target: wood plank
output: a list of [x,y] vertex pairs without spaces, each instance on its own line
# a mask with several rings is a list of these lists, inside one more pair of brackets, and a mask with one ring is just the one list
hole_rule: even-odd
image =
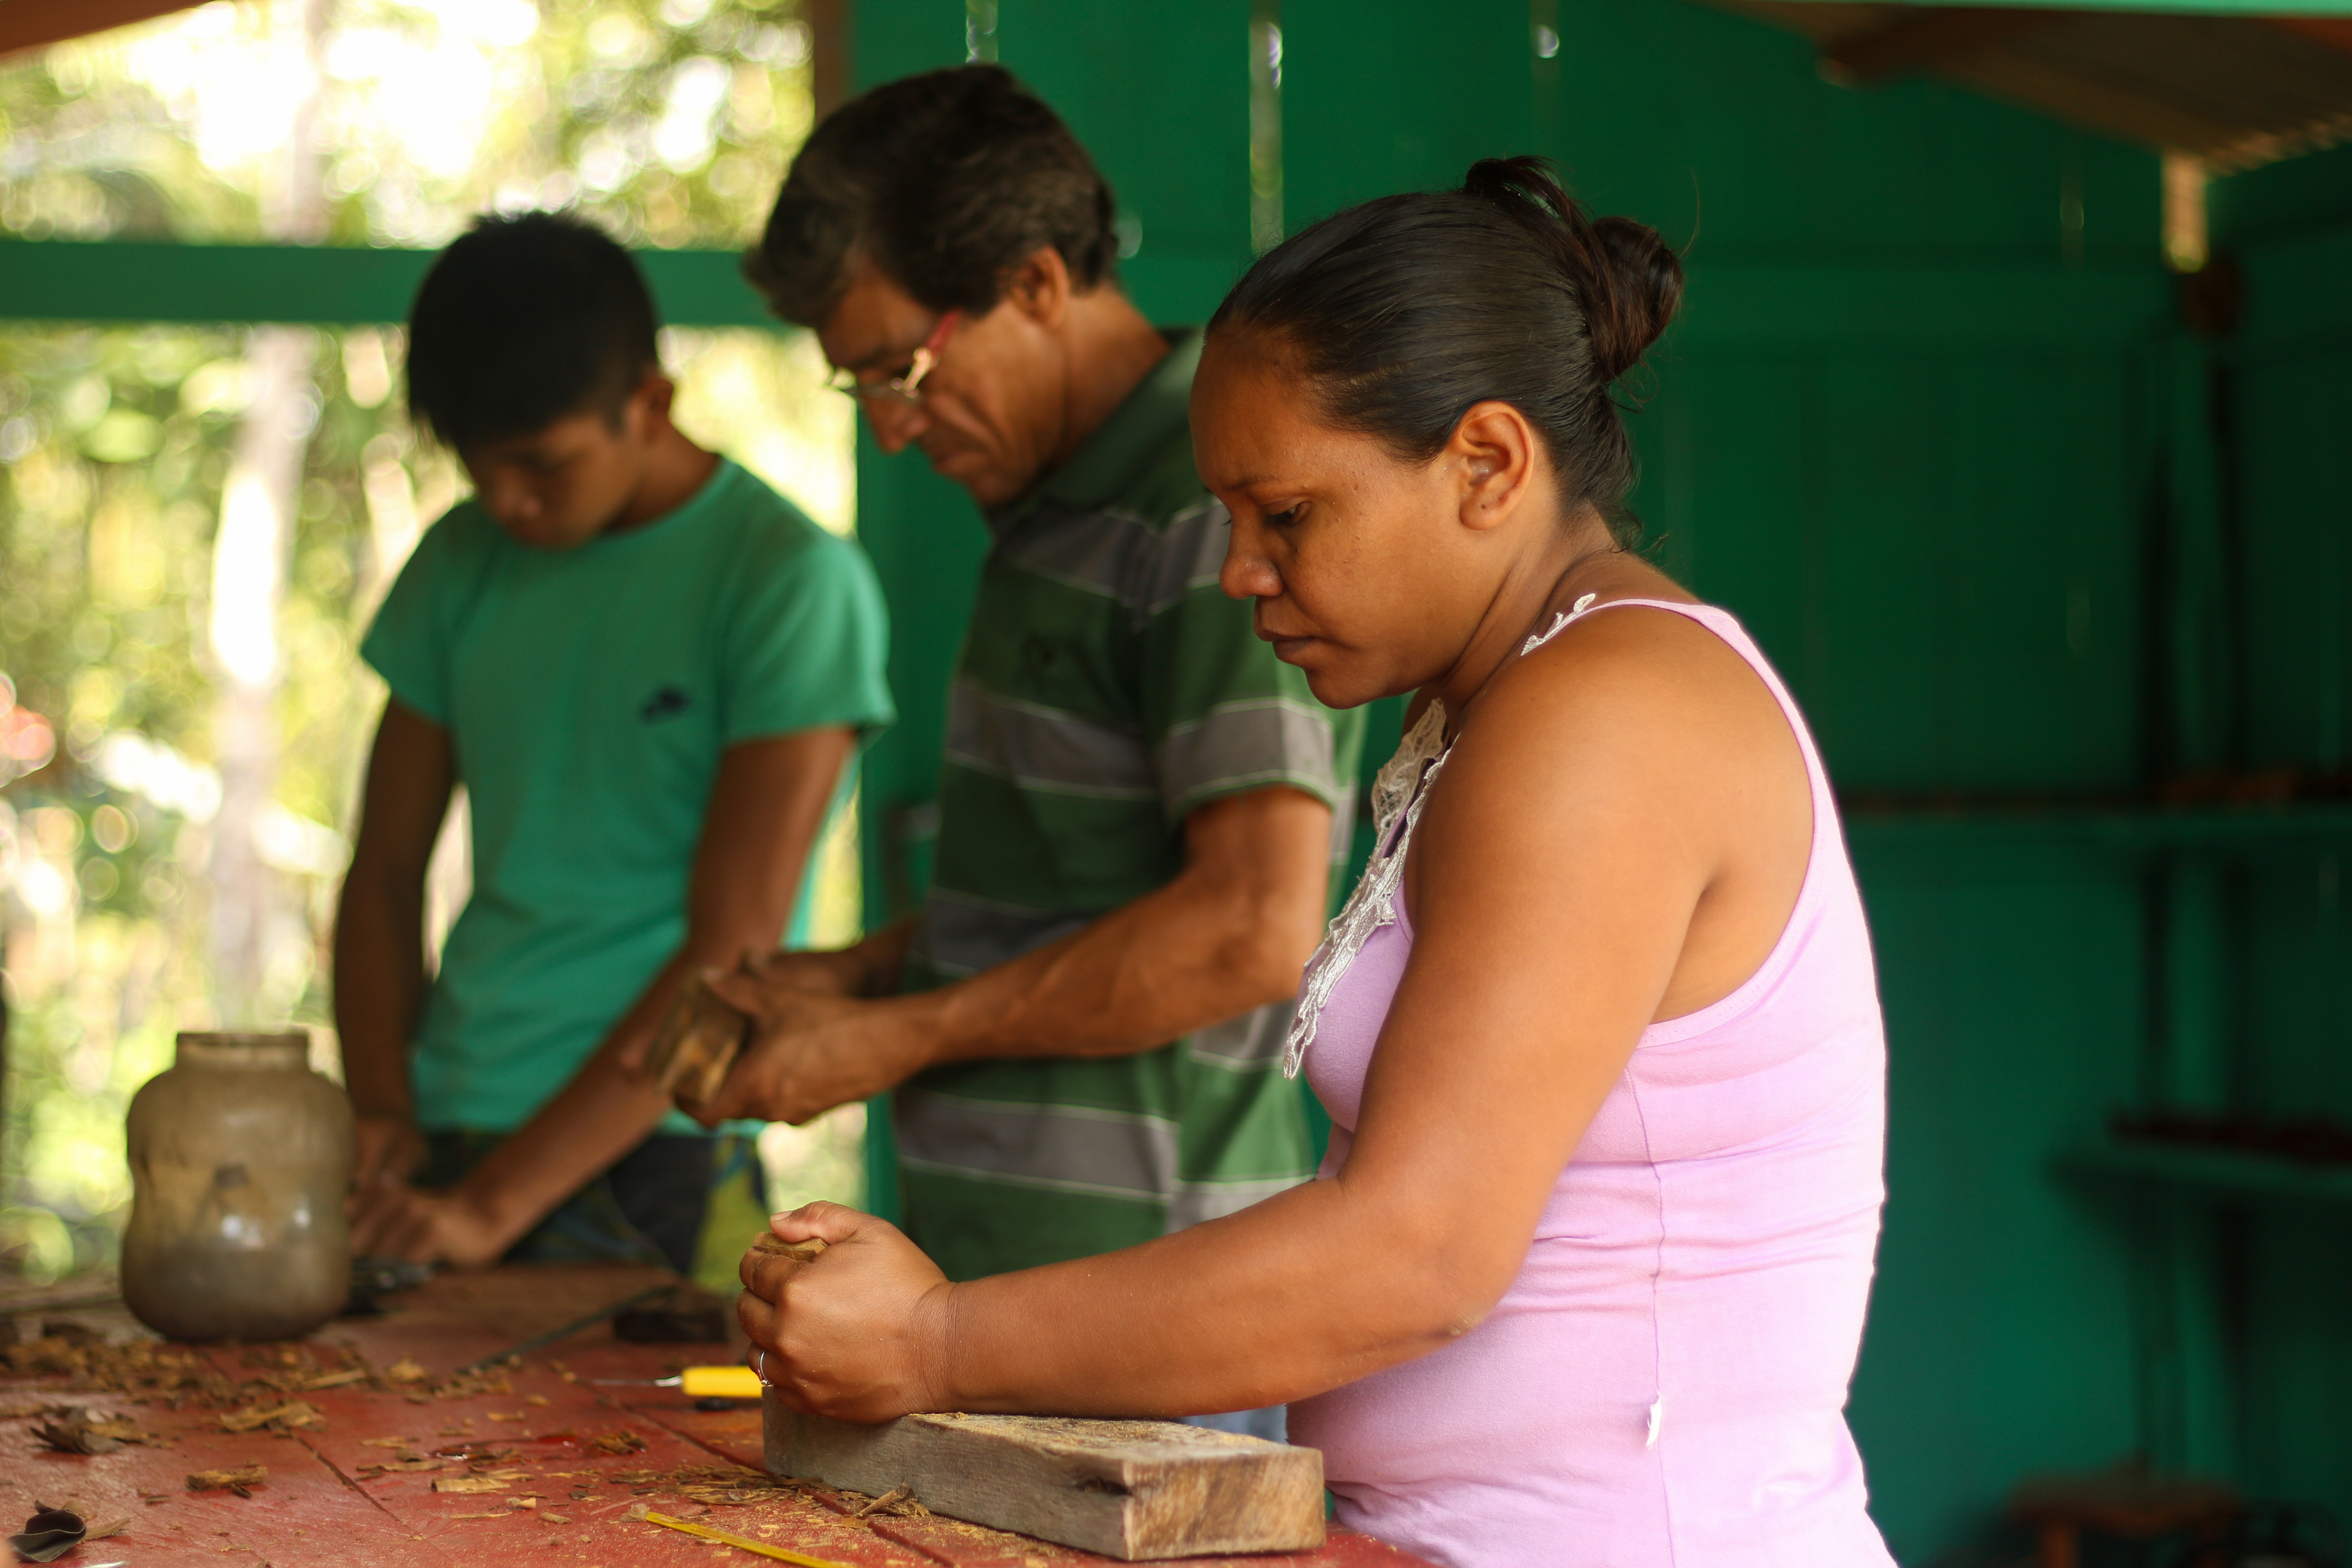
[[188,8],[198,0],[11,0],[0,8],[0,58]]
[[1850,85],[1872,85],[1914,70],[1937,68],[1962,56],[1979,54],[2052,24],[2066,13],[2014,7],[1952,6],[1925,9],[1882,29],[1844,40],[1822,51],[1823,75]]
[[932,1511],[1126,1560],[1313,1549],[1324,1543],[1322,1457],[1315,1450],[1169,1422],[988,1415],[917,1415],[872,1427],[793,1412],[771,1393],[764,1411],[769,1470],[879,1495],[905,1486]]
[[[274,321],[339,325],[404,321],[417,285],[437,251],[409,247],[0,239],[0,317],[83,321]],[[703,249],[641,249],[633,253],[654,295],[662,322],[674,326],[751,326],[783,331],[740,275],[738,252]]]

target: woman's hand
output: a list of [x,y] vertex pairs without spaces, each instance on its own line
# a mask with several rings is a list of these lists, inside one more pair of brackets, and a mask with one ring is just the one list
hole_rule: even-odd
[[925,1255],[889,1223],[839,1205],[819,1202],[772,1218],[770,1229],[786,1242],[821,1238],[830,1245],[812,1261],[749,1250],[740,1268],[745,1289],[738,1302],[739,1320],[756,1348],[752,1362],[789,1406],[808,1413],[871,1425],[910,1413],[954,1409],[946,1373],[952,1286]]

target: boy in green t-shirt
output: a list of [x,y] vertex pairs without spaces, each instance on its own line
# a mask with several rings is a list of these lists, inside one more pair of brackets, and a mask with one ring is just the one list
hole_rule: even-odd
[[[859,737],[888,722],[885,611],[867,562],[740,468],[695,445],[669,421],[674,385],[659,370],[651,297],[625,250],[576,219],[530,214],[480,221],[434,264],[411,313],[408,372],[411,411],[461,458],[478,490],[429,529],[392,589],[361,650],[392,691],[375,741],[334,943],[335,1011],[360,1131],[352,1237],[359,1253],[480,1265],[503,1257],[659,1261],[688,1271],[719,1184],[749,1178],[744,1214],[764,1213],[747,1140],[702,1134],[624,1065],[641,1048],[689,970],[772,949],[800,900],[805,866]],[[475,889],[429,981],[421,938],[425,867],[455,787],[469,796]]]

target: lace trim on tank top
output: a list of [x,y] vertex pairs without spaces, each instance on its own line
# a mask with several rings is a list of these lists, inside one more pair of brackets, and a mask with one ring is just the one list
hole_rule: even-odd
[[[1285,1046],[1282,1068],[1286,1079],[1297,1079],[1326,1004],[1367,942],[1379,928],[1395,923],[1407,849],[1428,795],[1452,750],[1444,739],[1446,715],[1443,701],[1433,700],[1388,763],[1377,773],[1370,797],[1375,824],[1374,854],[1307,965]],[[1586,594],[1521,646],[1520,658],[1541,647],[1593,604],[1598,595]]]

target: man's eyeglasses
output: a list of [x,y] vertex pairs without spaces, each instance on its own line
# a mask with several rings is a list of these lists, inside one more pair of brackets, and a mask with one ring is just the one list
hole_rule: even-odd
[[829,386],[860,401],[871,410],[875,405],[919,406],[921,403],[920,384],[936,366],[944,346],[960,322],[960,311],[951,310],[942,315],[932,332],[915,351],[906,371],[897,377],[871,382],[859,381],[848,369],[836,369],[828,379]]

